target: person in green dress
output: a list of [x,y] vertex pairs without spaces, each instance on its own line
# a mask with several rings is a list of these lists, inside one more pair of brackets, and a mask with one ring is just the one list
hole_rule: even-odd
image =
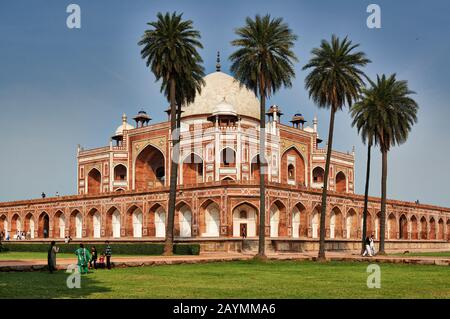
[[78,259],[78,263],[77,264],[79,268],[79,272],[82,274],[88,273],[88,267],[89,261],[91,257],[88,249],[84,248],[84,244],[80,243],[80,247],[75,251],[75,255],[76,254]]

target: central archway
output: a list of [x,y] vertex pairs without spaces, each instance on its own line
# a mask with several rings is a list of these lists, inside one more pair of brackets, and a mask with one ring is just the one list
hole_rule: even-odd
[[245,203],[236,206],[233,210],[233,237],[241,237],[245,233],[246,237],[253,237],[257,236],[257,209],[252,205]]
[[152,145],[147,145],[139,154],[136,159],[135,166],[135,190],[145,190],[154,188],[164,186],[165,182],[165,161],[164,156],[161,151]]

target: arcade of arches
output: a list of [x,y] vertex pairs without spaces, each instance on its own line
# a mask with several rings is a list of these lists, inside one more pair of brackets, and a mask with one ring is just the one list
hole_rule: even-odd
[[[112,205],[106,209],[99,206],[89,208],[61,209],[21,213],[0,211],[0,231],[7,232],[12,235],[18,231],[29,233],[31,238],[63,238],[68,235],[75,239],[86,238],[161,238],[165,238],[167,214],[165,202],[139,205],[133,204],[125,208],[120,205]],[[222,209],[220,198],[208,198],[193,209],[192,202],[180,201],[176,207],[174,235],[181,238],[236,237],[246,236],[250,238],[258,236],[259,215],[258,202],[245,200],[235,205],[227,204],[228,209]],[[320,205],[300,201],[289,204],[284,199],[274,199],[268,207],[266,222],[266,233],[270,238],[318,239],[320,235]],[[450,217],[437,214],[413,214],[400,212],[389,212],[386,217],[386,240],[425,240],[446,241],[450,240]],[[328,209],[326,220],[326,238],[337,240],[359,240],[362,233],[363,216],[361,207],[345,208],[341,206],[333,206]],[[370,210],[367,219],[368,234],[373,234],[378,240],[380,227],[380,213]]]

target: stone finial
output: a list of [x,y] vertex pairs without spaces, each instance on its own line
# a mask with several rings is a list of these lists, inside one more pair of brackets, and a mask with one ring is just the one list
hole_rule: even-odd
[[216,71],[219,72],[221,71],[220,56],[220,51],[217,51],[216,67]]

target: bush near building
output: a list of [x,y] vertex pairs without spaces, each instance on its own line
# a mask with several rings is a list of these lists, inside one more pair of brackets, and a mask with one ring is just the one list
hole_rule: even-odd
[[[159,243],[120,243],[116,244],[110,244],[112,249],[113,255],[161,255],[164,250],[164,245]],[[3,249],[13,252],[47,252],[50,244],[36,243],[3,243]],[[174,254],[181,255],[199,255],[200,251],[200,244],[174,244]],[[79,243],[72,243],[70,244],[56,244],[60,249],[60,253],[72,253],[79,247]],[[84,243],[86,247],[90,248],[91,246],[95,246],[99,254],[104,252],[106,245],[104,244],[94,244]]]

